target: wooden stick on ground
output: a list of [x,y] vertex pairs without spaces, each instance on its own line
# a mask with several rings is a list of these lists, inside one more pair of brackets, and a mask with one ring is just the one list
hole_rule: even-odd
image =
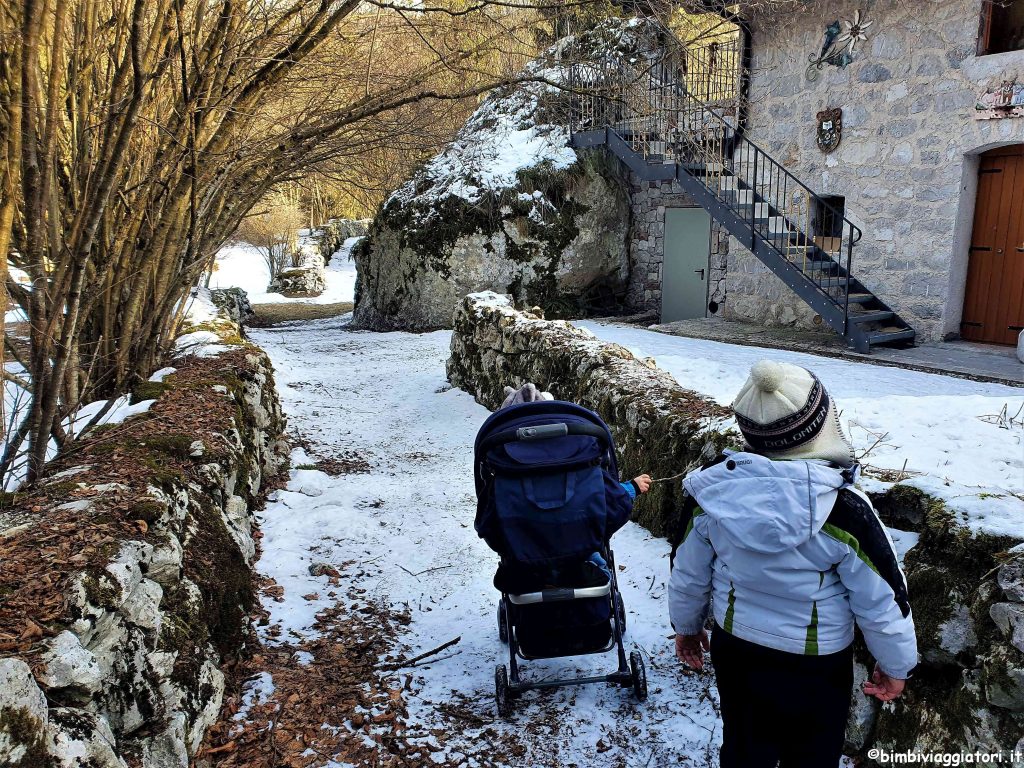
[[409,659],[394,663],[386,666],[385,669],[397,669],[408,666],[411,666],[424,659],[437,654],[446,649],[460,642],[461,636],[457,637],[443,644]]

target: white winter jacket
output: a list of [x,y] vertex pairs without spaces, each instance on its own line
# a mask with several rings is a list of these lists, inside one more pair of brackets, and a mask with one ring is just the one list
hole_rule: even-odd
[[821,461],[773,461],[756,454],[734,453],[703,469],[690,473],[682,483],[694,502],[693,515],[675,557],[669,586],[670,616],[676,632],[695,635],[705,623],[712,594],[716,623],[733,635],[770,648],[806,655],[830,654],[844,649],[853,641],[855,620],[883,672],[895,678],[907,678],[917,662],[917,647],[905,580],[891,540],[866,496],[848,484],[840,470]]

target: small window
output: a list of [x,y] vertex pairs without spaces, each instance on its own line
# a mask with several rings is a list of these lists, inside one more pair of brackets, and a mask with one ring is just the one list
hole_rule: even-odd
[[978,55],[995,54],[1024,49],[1024,0],[986,0],[983,4],[981,32],[979,38]]

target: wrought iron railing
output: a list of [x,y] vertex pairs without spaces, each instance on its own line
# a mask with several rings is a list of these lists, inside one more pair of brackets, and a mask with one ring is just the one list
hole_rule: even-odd
[[863,233],[833,202],[819,195],[738,130],[739,110],[728,106],[737,103],[739,75],[719,74],[739,62],[739,51],[708,46],[690,50],[675,41],[648,57],[633,57],[632,62],[612,54],[599,61],[576,61],[569,66],[569,129],[573,133],[608,129],[651,163],[676,163],[701,182],[720,204],[745,221],[744,236],[732,233],[753,251],[760,240],[803,273],[842,313],[844,334],[849,320],[852,249]]

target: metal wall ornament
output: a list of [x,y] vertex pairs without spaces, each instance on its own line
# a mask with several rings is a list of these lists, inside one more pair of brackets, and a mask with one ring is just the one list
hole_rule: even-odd
[[817,112],[817,121],[816,142],[818,147],[822,152],[829,153],[835,150],[840,144],[842,133],[842,108],[832,108]]
[[806,71],[808,81],[813,82],[817,80],[826,64],[842,69],[854,61],[856,48],[859,42],[867,40],[866,30],[875,22],[862,19],[861,11],[857,9],[852,21],[845,20],[841,22],[837,20],[827,26],[821,50],[818,54],[811,54],[808,58],[809,64]]

